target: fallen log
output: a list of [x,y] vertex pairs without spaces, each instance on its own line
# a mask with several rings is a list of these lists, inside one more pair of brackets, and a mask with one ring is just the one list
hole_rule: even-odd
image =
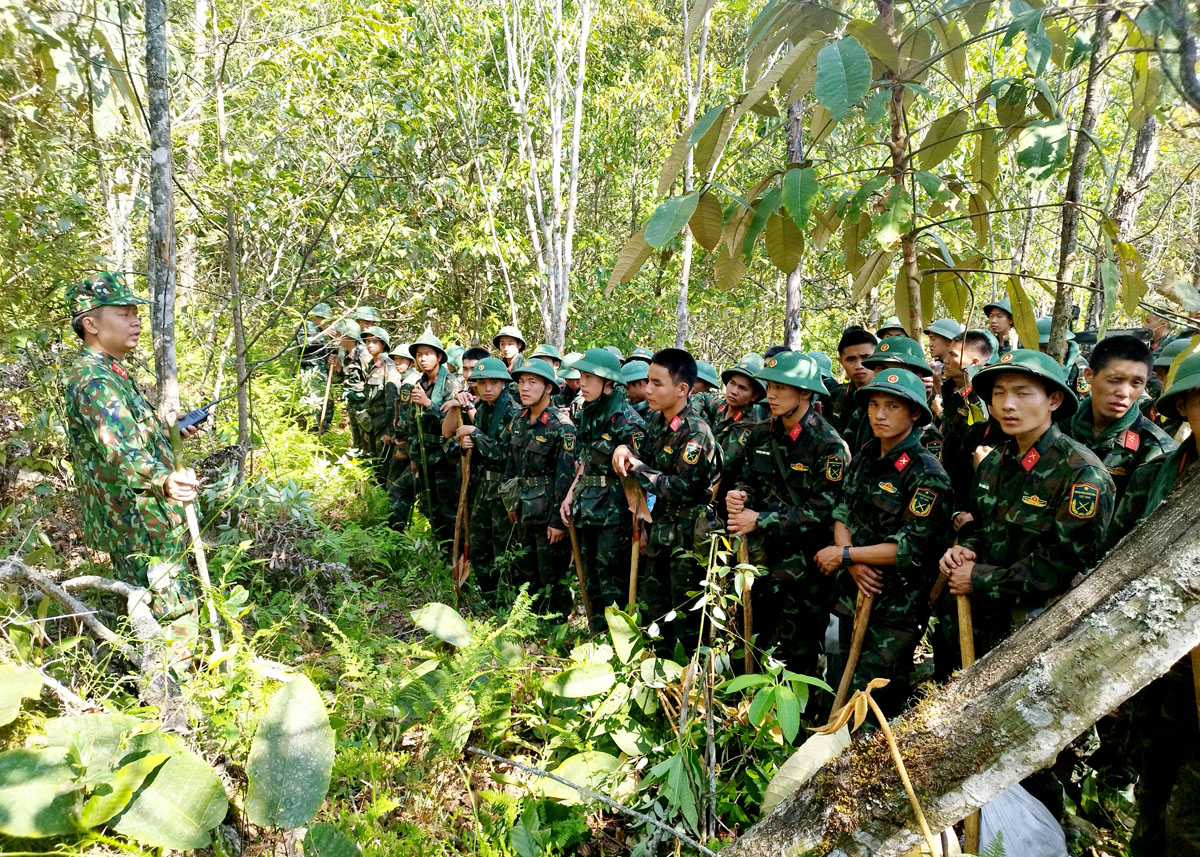
[[[1051,765],[1058,753],[1091,725],[1165,672],[1200,643],[1200,516],[1196,496],[1200,480],[1194,471],[1154,515],[1121,542],[1086,580],[1046,611],[945,686],[938,689],[892,725],[923,811],[936,831],[957,822],[1033,772]],[[721,853],[730,857],[818,857],[837,850],[851,857],[903,857],[922,842],[914,816],[881,735],[861,738]]]

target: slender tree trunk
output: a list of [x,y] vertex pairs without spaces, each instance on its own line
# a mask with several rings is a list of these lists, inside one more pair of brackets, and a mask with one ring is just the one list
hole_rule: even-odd
[[1067,351],[1066,337],[1073,303],[1071,286],[1077,254],[1079,216],[1085,170],[1092,143],[1091,138],[1105,94],[1103,70],[1111,13],[1107,4],[1097,8],[1083,107],[1064,196],[1056,293],[1048,347],[1049,351],[1060,363],[1064,361]]
[[174,217],[172,190],[172,152],[169,98],[167,36],[167,13],[165,0],[145,0],[146,55],[146,88],[150,129],[150,206],[147,241],[147,270],[151,300],[151,325],[153,337],[159,413],[165,419],[179,412],[179,399],[175,342],[174,313],[176,283]]
[[[691,31],[689,19],[688,0],[680,0],[683,39],[682,44],[683,76],[685,91],[685,113],[682,123],[682,128],[689,128],[694,121],[702,89],[709,22],[709,13],[707,9],[697,28],[698,38],[694,74],[692,66],[693,59],[690,41]],[[683,231],[680,279],[676,307],[675,348],[685,348],[689,326],[688,300],[694,239],[689,226],[685,226]],[[686,157],[683,173],[683,193],[690,193],[694,187],[694,154],[689,150]]]
[[[200,107],[205,98],[204,78],[206,74],[208,54],[208,0],[195,0],[192,18],[193,50],[189,71],[191,79],[187,88],[193,101],[194,110],[190,114],[191,125],[186,136],[182,159],[182,172],[194,181],[199,174],[199,164],[201,140]],[[180,291],[186,296],[195,287],[197,272],[197,229],[190,223],[185,223],[180,235],[178,270],[178,282]],[[197,212],[189,212],[188,220],[199,216]]]
[[[785,293],[784,345],[793,350],[802,349],[801,316],[803,278],[803,258],[794,270],[787,275]],[[803,128],[802,122],[803,108],[803,99],[798,99],[788,107],[786,131],[787,151],[787,162],[796,163],[804,161]]]

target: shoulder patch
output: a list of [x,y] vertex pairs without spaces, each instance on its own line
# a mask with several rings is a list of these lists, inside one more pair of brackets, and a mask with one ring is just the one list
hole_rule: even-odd
[[411,386],[405,386],[401,388],[400,397],[401,402],[409,402],[411,399]]
[[567,452],[572,452],[575,450],[576,436],[574,432],[563,432],[563,449]]
[[702,447],[699,441],[688,441],[684,449],[682,457],[684,462],[689,465],[698,463]]
[[645,436],[643,430],[637,429],[631,433],[631,442],[635,451],[639,451],[644,441]]
[[943,449],[943,445],[941,441],[932,441],[924,447],[938,462],[942,461]]
[[1068,501],[1068,511],[1074,518],[1087,520],[1095,517],[1098,505],[1099,489],[1090,483],[1076,483],[1071,486]]
[[1083,395],[1090,392],[1090,385],[1084,377],[1082,373],[1077,376],[1076,383],[1076,390],[1078,394]]
[[826,459],[824,472],[827,479],[833,482],[840,482],[844,474],[844,460],[839,456],[833,455]]
[[938,492],[926,487],[918,487],[914,493],[909,505],[909,511],[914,515],[918,517],[927,517],[931,514],[938,496]]
[[740,446],[745,447],[751,431],[750,429],[743,429],[739,434],[736,442]]

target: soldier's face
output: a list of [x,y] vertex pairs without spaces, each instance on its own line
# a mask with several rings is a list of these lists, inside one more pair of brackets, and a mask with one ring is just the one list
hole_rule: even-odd
[[670,412],[681,405],[690,393],[690,389],[686,383],[674,383],[668,370],[665,366],[652,363],[649,368],[649,373],[647,389],[647,398],[650,408],[657,411]]
[[438,352],[433,348],[429,346],[422,345],[417,347],[414,355],[416,364],[419,370],[427,375],[431,374],[437,370],[439,362]]
[[871,356],[875,350],[874,344],[865,343],[857,345],[848,346],[839,353],[839,361],[849,380],[856,387],[861,387],[870,382],[876,371],[863,365],[863,360]]
[[518,384],[519,395],[523,405],[529,407],[538,403],[548,392],[550,385],[543,379],[533,374],[526,373],[519,375]]
[[988,315],[989,325],[991,332],[999,338],[1006,336],[1012,328],[1012,319],[1009,314],[998,308],[994,308]]
[[648,381],[643,379],[627,383],[626,388],[627,397],[631,403],[639,403],[647,399],[647,389]]
[[413,362],[410,358],[401,356],[395,356],[394,359],[396,368],[401,372],[405,372],[412,367]]
[[95,343],[106,353],[118,359],[123,358],[138,345],[141,327],[141,322],[137,306],[103,306],[84,319],[83,325],[86,332],[93,334]]
[[485,379],[475,382],[476,392],[483,401],[490,404],[495,402],[499,397],[503,389],[505,382],[499,379]]
[[952,344],[952,340],[938,334],[930,334],[929,335],[929,353],[934,360],[940,360],[944,362]]
[[1091,401],[1094,418],[1101,422],[1116,420],[1124,416],[1145,390],[1148,377],[1148,368],[1144,363],[1128,360],[1117,359],[1108,361],[1098,372],[1089,368],[1084,370],[1085,379],[1091,384]]
[[571,379],[567,379],[563,382],[566,387],[573,392],[578,392],[581,388],[581,379],[577,378],[573,378]]
[[791,386],[768,381],[767,390],[767,402],[772,417],[779,417],[790,413],[798,407],[801,401],[801,391]]
[[755,391],[749,379],[739,374],[733,374],[725,386],[725,399],[729,406],[735,408],[742,408],[754,401]]
[[1060,391],[1048,392],[1047,387],[1039,380],[1023,373],[1001,373],[994,382],[990,404],[992,415],[996,417],[1005,433],[1012,436],[1019,436],[1043,431],[1051,425],[1053,411],[1061,405],[1063,395]]
[[585,372],[581,372],[580,383],[580,389],[586,402],[594,402],[604,394],[606,385],[605,379],[593,374]]
[[506,360],[510,360],[516,356],[520,351],[520,345],[519,341],[512,337],[506,336],[499,337],[499,350],[501,354]]
[[380,340],[374,337],[366,337],[365,342],[368,351],[373,358],[378,358],[385,350],[385,344]]
[[873,434],[881,440],[901,439],[909,433],[915,425],[916,419],[912,406],[906,401],[898,397],[882,393],[873,393],[868,400],[868,417]]
[[461,373],[465,383],[469,380],[478,360],[467,360],[465,358],[462,362]]

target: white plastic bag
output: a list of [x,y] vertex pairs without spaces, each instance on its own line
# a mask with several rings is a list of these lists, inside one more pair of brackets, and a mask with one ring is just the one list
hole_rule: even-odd
[[981,808],[980,848],[983,853],[1001,833],[1004,853],[1007,857],[1067,857],[1068,853],[1064,833],[1048,808],[1019,785],[1015,785]]

